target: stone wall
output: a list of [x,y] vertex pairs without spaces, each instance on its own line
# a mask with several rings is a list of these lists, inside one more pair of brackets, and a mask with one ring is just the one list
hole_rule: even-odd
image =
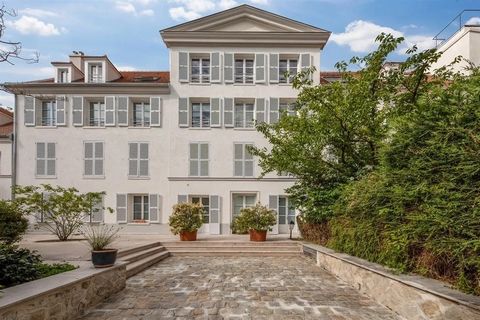
[[443,282],[419,276],[394,274],[386,268],[349,255],[338,253],[321,246],[304,243],[304,252],[311,256],[311,251],[315,249],[317,264],[352,286],[398,314],[408,320],[480,320],[480,297],[465,294],[447,287]]
[[63,273],[5,289],[0,299],[0,320],[41,320],[45,319],[52,320],[75,319],[87,309],[103,301],[111,295],[123,289],[126,283],[126,263],[117,263],[114,267],[103,269],[94,269],[89,263],[76,270]]

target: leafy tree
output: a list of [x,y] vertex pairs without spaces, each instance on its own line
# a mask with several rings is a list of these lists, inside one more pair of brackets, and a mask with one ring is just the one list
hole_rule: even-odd
[[[388,56],[397,49],[403,38],[395,38],[390,35],[382,34],[377,37],[378,49],[362,58],[354,57],[349,63],[343,62],[337,63],[336,67],[341,74],[342,81],[326,85],[314,86],[305,72],[298,74],[294,80],[293,86],[300,91],[296,103],[296,116],[282,114],[278,123],[274,124],[260,123],[257,128],[265,137],[273,148],[251,148],[251,152],[260,158],[259,163],[263,170],[263,174],[270,172],[286,172],[298,178],[296,184],[287,190],[291,198],[309,222],[325,222],[334,214],[333,207],[346,184],[359,178],[371,171],[379,164],[379,149],[389,133],[389,122],[394,115],[413,108],[421,94],[436,82],[426,76],[431,63],[437,60],[439,55],[433,50],[417,53],[415,48],[408,51],[409,57],[401,67],[388,70],[383,67]],[[346,71],[350,65],[362,65],[362,69],[356,72]]]
[[7,244],[11,244],[20,240],[22,235],[25,233],[28,227],[28,221],[25,217],[23,213],[16,204],[10,201],[0,200],[0,242],[3,242]]
[[[100,203],[104,192],[96,192],[80,193],[76,188],[66,188],[59,186],[52,186],[48,184],[43,184],[40,186],[14,186],[15,202],[24,212],[32,214],[39,213],[43,213],[43,222],[42,227],[53,233],[62,241],[66,241],[74,233],[78,231],[84,223],[84,218],[92,212]],[[112,208],[106,208],[108,211],[113,212]]]

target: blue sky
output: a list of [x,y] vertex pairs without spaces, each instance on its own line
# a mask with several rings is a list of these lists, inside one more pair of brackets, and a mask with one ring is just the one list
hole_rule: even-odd
[[[161,29],[233,6],[246,3],[331,31],[333,35],[322,53],[321,70],[332,70],[335,62],[349,58],[354,55],[362,55],[374,48],[373,40],[378,33],[383,31],[405,36],[407,41],[404,47],[416,43],[421,49],[432,46],[431,38],[462,10],[480,8],[479,0],[256,0],[48,0],[3,0],[7,8],[17,9],[17,17],[7,17],[7,28],[3,39],[21,41],[23,45],[23,53],[27,56],[36,51],[41,55],[38,64],[28,64],[17,60],[14,67],[2,62],[0,66],[0,82],[21,81],[52,77],[50,61],[67,61],[72,50],[80,50],[88,54],[107,54],[115,65],[121,70],[169,70],[169,63],[167,50],[159,35]],[[12,105],[13,97],[0,92],[0,105]],[[391,56],[392,60],[402,60],[406,57],[400,52]]]

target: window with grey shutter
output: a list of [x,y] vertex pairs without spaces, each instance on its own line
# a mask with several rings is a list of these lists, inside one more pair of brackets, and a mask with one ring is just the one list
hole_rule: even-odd
[[213,127],[221,127],[221,102],[220,98],[211,98],[210,101],[211,110],[210,119],[210,126]]
[[160,207],[161,209],[160,196],[157,194],[149,194],[149,218],[150,222],[159,222],[160,220]]
[[257,98],[256,100],[256,104],[255,108],[256,112],[256,122],[259,123],[265,122],[265,99],[263,98]]
[[36,176],[42,177],[43,176],[50,177],[54,177],[56,174],[56,156],[55,143],[45,142],[36,143]]
[[189,80],[189,53],[187,52],[179,52],[179,82],[188,82]]
[[277,123],[279,118],[279,98],[275,98],[271,97],[269,101],[269,123],[272,124]]
[[269,79],[270,83],[278,83],[279,81],[279,54],[271,53],[269,56]]
[[220,234],[220,226],[221,220],[220,222],[221,212],[221,200],[220,196],[216,195],[211,195],[209,201],[209,228],[210,234]]
[[152,126],[161,127],[162,119],[162,99],[159,97],[151,97],[150,100],[151,113],[150,114],[150,125]]
[[[301,71],[307,71],[311,65],[311,61],[310,54],[306,53],[302,53],[304,54],[301,54]],[[311,79],[311,74],[310,77]]]
[[97,176],[101,177],[104,176],[104,143],[102,142],[89,141],[84,143],[84,176]]
[[117,122],[119,126],[128,126],[128,97],[121,96],[123,97],[118,97],[116,98],[117,118]]
[[84,99],[85,98],[76,96],[72,98],[72,125],[75,126],[83,126],[83,120],[84,116],[83,115],[84,103]]
[[253,167],[254,163],[253,156],[248,150],[248,146],[252,146],[252,144],[244,143],[234,143],[234,176],[241,177],[253,177]]
[[256,55],[255,53],[255,82],[258,83],[265,83],[266,76],[265,72],[265,68],[266,60],[265,54],[261,53],[257,53]]
[[62,126],[66,125],[66,112],[67,100],[66,96],[57,96],[56,99],[56,125],[58,126]]
[[213,83],[219,83],[221,78],[220,75],[220,53],[218,52],[214,52],[210,54],[211,68],[211,77],[210,81]]
[[224,126],[227,127],[233,127],[234,125],[234,111],[233,98],[224,98]]
[[31,96],[24,96],[24,125],[27,126],[35,126],[35,98]]
[[189,125],[189,99],[187,98],[179,98],[179,108],[178,119],[179,127],[188,127]]
[[129,177],[149,177],[149,147],[148,143],[138,142],[129,142]]
[[127,221],[127,194],[117,194],[116,197],[116,214],[117,222],[120,223],[126,223]]
[[189,176],[209,176],[208,168],[209,170],[209,147],[208,143],[200,143],[194,142],[196,143],[190,143],[189,152]]
[[225,83],[233,83],[234,81],[234,71],[233,73],[234,58],[232,53],[224,53],[224,79]]
[[115,100],[116,100],[114,96],[106,96],[105,99],[105,126],[115,126]]

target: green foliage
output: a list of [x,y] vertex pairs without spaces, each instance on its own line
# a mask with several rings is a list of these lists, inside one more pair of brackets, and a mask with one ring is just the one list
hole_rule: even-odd
[[83,228],[82,233],[85,237],[92,250],[95,251],[104,250],[115,240],[120,229],[114,225],[88,225]]
[[75,270],[77,267],[69,263],[56,263],[52,264],[40,263],[38,266],[38,270],[40,273],[40,277],[43,278],[61,273],[69,271]]
[[0,200],[0,242],[11,244],[20,240],[22,236],[26,231],[28,227],[28,220],[24,216],[22,212],[15,203],[10,201]]
[[29,250],[10,245],[0,245],[0,285],[4,287],[8,287],[23,283],[24,282],[31,281],[40,278],[40,272],[37,266],[40,264],[41,260],[40,256]]
[[203,224],[204,209],[202,203],[180,203],[173,206],[173,211],[169,218],[169,223],[171,231],[174,235],[176,235],[184,231],[189,232],[197,231]]
[[245,229],[245,228],[243,225],[239,224],[239,216],[237,216],[232,219],[232,224],[231,222],[230,228],[233,234],[248,234],[249,230]]
[[[44,221],[42,227],[53,233],[62,241],[66,241],[75,232],[79,231],[84,223],[84,217],[90,214],[95,207],[101,202],[104,192],[96,192],[80,193],[76,188],[66,188],[59,186],[52,186],[48,184],[43,184],[40,186],[14,186],[15,202],[23,212],[34,214],[43,213]],[[113,212],[112,208],[106,208],[108,211]]]
[[239,216],[236,217],[235,224],[236,229],[241,233],[245,233],[251,230],[264,231],[272,231],[272,226],[276,224],[276,216],[273,210],[271,210],[265,206],[258,203],[252,207],[243,208],[240,212]]

